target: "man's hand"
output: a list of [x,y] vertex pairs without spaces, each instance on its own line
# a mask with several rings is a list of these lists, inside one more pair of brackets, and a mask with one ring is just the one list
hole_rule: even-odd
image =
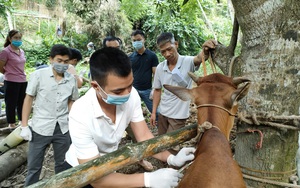
[[191,147],[185,147],[187,148],[183,148],[178,152],[179,153],[175,156],[171,154],[167,159],[167,163],[170,165],[180,167],[186,163],[188,161],[190,161],[194,159],[194,153],[196,149]]
[[205,41],[203,45],[202,46],[202,52],[200,52],[204,54],[201,54],[206,56],[204,56],[206,61],[207,57],[208,59],[209,52],[211,49],[215,49],[215,48],[218,44],[219,43],[215,40],[212,39]]
[[153,172],[147,173],[149,172],[145,172],[144,175],[144,181],[145,187],[158,188],[167,188],[176,187],[178,184],[179,179],[184,175],[180,173],[176,170],[171,168],[164,168]]
[[153,127],[157,126],[156,125],[156,114],[154,113],[152,113],[150,119],[150,125]]
[[32,133],[29,127],[30,126],[24,126],[26,127],[21,126],[20,129],[21,127],[21,131],[20,136],[25,140],[31,141],[32,137]]

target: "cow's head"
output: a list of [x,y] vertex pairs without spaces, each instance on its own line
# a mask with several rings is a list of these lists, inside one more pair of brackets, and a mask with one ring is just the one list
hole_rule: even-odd
[[[208,121],[214,124],[221,124],[217,121],[227,121],[227,126],[224,131],[229,140],[229,133],[232,127],[234,119],[234,115],[236,114],[238,109],[237,102],[245,96],[248,92],[250,85],[250,80],[246,78],[242,77],[233,78],[217,73],[211,74],[207,76],[203,77],[198,77],[194,74],[190,72],[189,75],[197,84],[197,87],[190,89],[180,87],[176,86],[164,85],[164,88],[168,90],[174,94],[182,100],[186,101],[191,100],[198,108],[198,124],[202,124],[204,121]],[[214,107],[211,105],[222,107],[220,108]],[[227,110],[221,112],[222,108]],[[210,108],[208,104],[211,104]]]

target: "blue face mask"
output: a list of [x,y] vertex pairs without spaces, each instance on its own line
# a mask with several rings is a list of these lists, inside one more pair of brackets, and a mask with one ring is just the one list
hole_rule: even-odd
[[11,44],[17,47],[20,47],[22,45],[22,41],[18,40],[12,40]]
[[108,94],[101,88],[99,84],[98,85],[104,94],[107,96],[106,99],[102,96],[101,92],[99,92],[100,96],[101,96],[103,101],[107,103],[107,104],[120,105],[128,101],[129,97],[130,97],[130,93],[125,95],[120,95],[122,96]]
[[61,74],[65,72],[66,72],[67,68],[68,70],[69,64],[65,64],[53,62],[52,67],[53,65],[53,69],[58,73]]
[[141,49],[143,46],[143,42],[141,41],[136,41],[132,42],[133,47],[137,50]]

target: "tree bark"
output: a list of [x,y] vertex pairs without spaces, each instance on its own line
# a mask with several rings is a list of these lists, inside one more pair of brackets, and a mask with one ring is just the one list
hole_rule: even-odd
[[26,142],[22,144],[13,149],[11,149],[5,153],[0,156],[0,182],[2,181],[6,178],[18,167],[25,163],[27,159],[28,146],[28,142]]
[[196,129],[197,125],[195,124],[183,128],[176,131],[165,134],[146,141],[134,144],[130,144],[125,146],[114,152],[105,155],[96,159],[83,164],[77,166],[55,175],[51,179],[39,182],[28,187],[29,188],[43,187],[44,188],[55,188],[59,187],[70,188],[74,188],[81,187],[90,183],[102,177],[122,168],[126,166],[134,163],[144,158],[148,157],[172,147],[182,143],[196,136]]
[[[300,1],[296,0],[258,0],[254,1],[238,0],[232,0],[238,22],[243,35],[241,53],[236,62],[233,76],[240,75],[246,76],[252,80],[252,85],[248,94],[241,107],[245,114],[254,115],[264,113],[270,116],[287,116],[298,115],[300,110],[300,102],[299,98],[300,94],[300,47],[299,43],[300,17]],[[253,148],[253,143],[256,143],[258,135],[254,134],[237,134],[237,138],[235,156],[240,165],[259,171],[276,172],[285,172],[295,170],[295,157],[297,149],[298,131],[292,130],[286,130],[284,131],[264,126],[255,127],[243,122],[238,124],[238,132],[243,132],[248,128],[260,129],[264,135],[263,142],[263,147],[259,150]],[[251,181],[246,181],[250,186],[257,187],[262,185]],[[288,176],[281,181],[288,182]],[[279,187],[277,186],[267,185],[266,187]]]

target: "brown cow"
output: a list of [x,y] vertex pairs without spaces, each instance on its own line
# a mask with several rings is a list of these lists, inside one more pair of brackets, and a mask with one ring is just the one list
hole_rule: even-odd
[[[218,73],[213,74],[203,77],[198,78],[192,73],[188,73],[197,84],[197,88],[189,89],[168,85],[164,85],[165,88],[183,100],[191,100],[197,105],[198,111],[198,126],[210,124],[211,122],[212,127],[205,130],[199,140],[198,139],[197,149],[195,153],[195,160],[187,170],[183,178],[179,184],[178,188],[246,188],[240,168],[233,158],[229,142],[229,136],[234,122],[234,118],[238,109],[237,101],[243,98],[247,93],[250,86],[250,80],[243,78],[231,78]],[[242,83],[246,83],[240,87],[237,86]]]

